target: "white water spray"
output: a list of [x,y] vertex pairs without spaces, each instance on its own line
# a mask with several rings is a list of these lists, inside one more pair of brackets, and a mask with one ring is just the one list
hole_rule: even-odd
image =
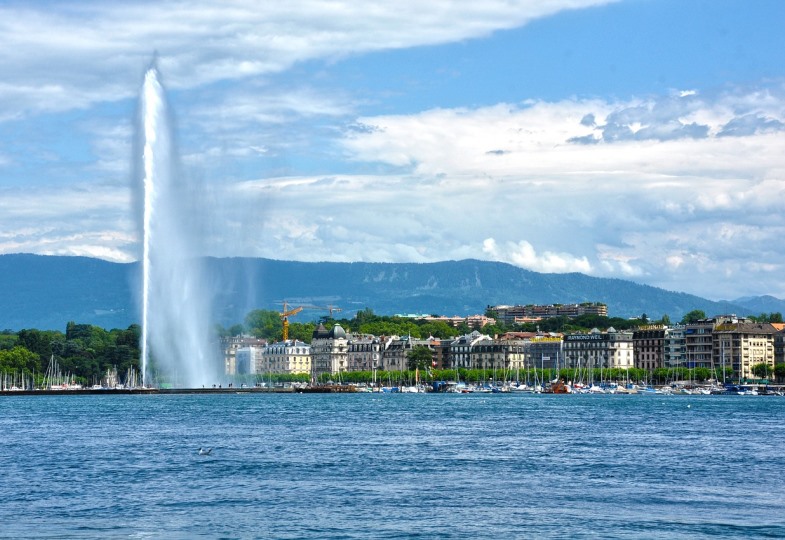
[[215,353],[209,343],[209,311],[210,300],[209,289],[205,286],[198,244],[200,235],[192,219],[199,213],[188,205],[194,188],[183,183],[178,170],[164,91],[155,68],[146,72],[141,99],[140,135],[142,139],[143,203],[142,317],[141,365],[143,385],[150,384],[154,366],[157,383],[165,382],[178,387],[197,387],[215,382],[219,371]]

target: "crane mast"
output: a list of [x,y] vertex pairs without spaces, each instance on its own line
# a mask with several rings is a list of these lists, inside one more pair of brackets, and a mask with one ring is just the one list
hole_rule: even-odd
[[311,309],[328,311],[331,319],[334,312],[340,312],[343,310],[336,306],[331,305],[325,306],[307,305],[303,305],[290,308],[288,302],[284,301],[283,303],[283,309],[278,313],[282,320],[283,332],[283,341],[288,341],[288,336],[289,324],[288,317],[295,315],[305,309]]
[[283,301],[283,310],[278,314],[282,317],[283,335],[283,340],[284,342],[288,340],[288,332],[289,324],[288,317],[296,314],[303,310],[303,306],[294,307],[291,309],[287,309],[287,302]]

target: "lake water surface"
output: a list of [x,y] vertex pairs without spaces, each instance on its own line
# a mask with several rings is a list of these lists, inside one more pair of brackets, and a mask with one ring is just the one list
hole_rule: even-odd
[[[785,537],[785,398],[763,396],[572,396],[495,394],[226,394],[222,395],[144,395],[24,396],[0,398],[0,538],[592,538]],[[198,456],[198,447],[213,447],[211,456]]]

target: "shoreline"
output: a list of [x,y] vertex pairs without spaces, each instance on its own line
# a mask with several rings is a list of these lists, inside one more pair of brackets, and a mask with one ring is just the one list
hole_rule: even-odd
[[[0,390],[0,397],[7,396],[38,396],[113,395],[178,395],[231,394],[283,394],[306,393],[360,393],[369,392],[368,389],[360,389],[352,385],[321,385],[317,386],[293,387],[248,387],[198,388],[168,388],[96,389],[92,388],[74,389]],[[785,385],[744,385],[759,390],[756,394],[762,396],[785,395]],[[657,395],[679,396],[688,395],[709,395],[707,394],[685,393],[678,391],[657,392]],[[493,393],[514,394],[522,393],[531,394],[559,394],[559,392],[550,392],[508,391]],[[374,393],[408,393],[399,391],[378,388],[370,391]],[[618,392],[619,395],[636,395],[646,394],[651,392]],[[734,395],[734,392],[712,392],[711,395]],[[566,395],[585,394],[592,394],[585,392],[570,392]],[[477,391],[467,391],[461,393],[492,393]],[[451,393],[427,391],[418,393]],[[607,392],[607,396],[616,392]]]
[[89,388],[85,389],[37,390],[8,390],[0,391],[0,396],[41,396],[64,395],[144,395],[207,394],[230,394],[253,393],[295,393],[295,388],[269,388],[265,387],[233,388],[214,388],[144,388],[122,389],[95,389]]

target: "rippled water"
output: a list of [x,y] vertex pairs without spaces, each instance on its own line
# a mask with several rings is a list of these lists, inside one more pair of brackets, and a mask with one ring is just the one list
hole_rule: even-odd
[[[785,417],[785,399],[777,397],[711,396],[581,396],[380,394],[290,395],[221,395],[81,396],[6,397],[0,399],[0,537],[72,538],[398,538],[683,537],[785,537],[785,456],[782,424]],[[212,456],[198,456],[198,447],[213,447]]]

